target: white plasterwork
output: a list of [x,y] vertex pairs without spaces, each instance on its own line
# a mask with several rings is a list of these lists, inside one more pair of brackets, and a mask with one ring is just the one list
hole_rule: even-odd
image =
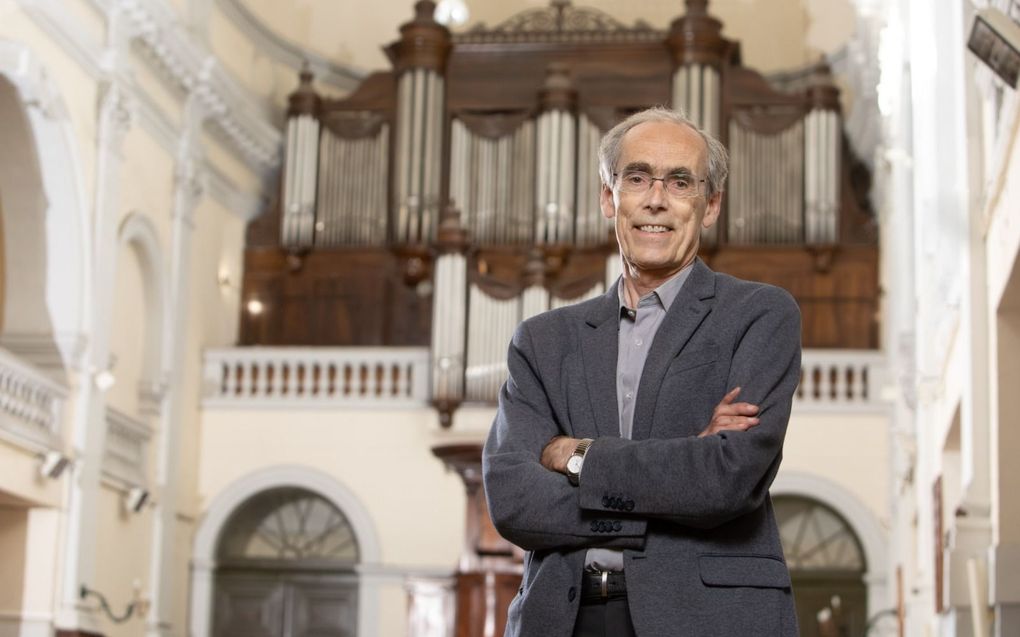
[[[272,171],[279,162],[280,133],[269,121],[268,112],[259,112],[252,106],[260,101],[225,73],[206,46],[191,35],[167,0],[109,0],[103,8],[109,12],[119,9],[129,18],[135,39],[140,43],[155,71],[172,86],[185,91],[198,91],[209,108],[213,120],[228,142],[227,148],[260,174]],[[91,41],[76,25],[58,0],[17,0],[18,4],[33,21],[51,36],[62,49],[96,80],[102,80],[107,72],[103,65],[104,48],[102,43]]]
[[59,352],[65,369],[77,366],[82,352],[80,335],[86,332],[85,302],[90,293],[90,283],[87,276],[92,244],[85,229],[89,225],[79,159],[73,131],[64,100],[32,50],[20,43],[0,39],[0,71],[16,88],[23,102],[35,147],[46,202],[45,217],[45,301],[51,329],[48,337]]
[[[214,574],[216,565],[216,551],[220,536],[230,516],[251,497],[268,489],[287,486],[307,489],[325,498],[342,511],[350,524],[359,548],[360,560],[358,570],[369,569],[380,562],[381,550],[375,525],[367,509],[351,490],[332,476],[312,468],[296,465],[283,465],[261,469],[234,481],[214,497],[207,507],[196,532],[191,568],[191,598],[189,634],[193,637],[204,637],[211,634]],[[378,586],[362,578],[359,582],[358,635],[362,637],[375,637],[378,629]]]

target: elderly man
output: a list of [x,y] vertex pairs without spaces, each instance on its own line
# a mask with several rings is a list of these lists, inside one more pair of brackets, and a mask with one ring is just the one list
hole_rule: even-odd
[[798,634],[789,578],[768,491],[780,463],[783,440],[800,371],[800,314],[794,301],[784,290],[715,273],[697,258],[701,230],[717,222],[728,164],[724,147],[677,112],[653,108],[630,117],[606,134],[599,151],[602,213],[614,221],[624,270],[619,282],[603,297],[534,317],[517,328],[508,353],[509,376],[483,456],[484,480],[492,521],[505,538],[526,549],[523,585],[508,609],[507,636],[793,636]]

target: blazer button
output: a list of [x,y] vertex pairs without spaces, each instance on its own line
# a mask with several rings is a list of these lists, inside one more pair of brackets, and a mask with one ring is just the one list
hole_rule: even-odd
[[621,522],[617,520],[613,522],[613,530],[617,532],[621,530],[622,526]]
[[624,509],[629,512],[633,510],[635,505],[634,501],[629,499],[628,499],[625,505]]
[[610,503],[610,499],[607,494],[602,497],[602,503],[603,507],[608,507]]
[[591,531],[596,532],[599,530],[598,525],[598,521],[592,521],[591,524]]
[[568,591],[568,601],[573,602],[576,596],[576,591],[575,587],[570,587]]

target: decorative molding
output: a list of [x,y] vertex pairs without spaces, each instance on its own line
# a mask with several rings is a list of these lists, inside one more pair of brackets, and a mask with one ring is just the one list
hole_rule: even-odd
[[105,450],[103,456],[103,472],[106,477],[131,485],[143,486],[148,485],[149,445],[153,432],[144,422],[108,406],[106,412],[107,433]]
[[318,83],[345,93],[354,90],[365,75],[362,71],[343,65],[337,64],[311,51],[305,50],[278,36],[257,17],[250,12],[244,4],[238,0],[216,0],[215,4],[233,24],[237,28],[253,43],[260,53],[278,63],[292,68],[296,74],[302,69],[305,63],[314,74]]
[[103,149],[120,154],[124,139],[136,120],[137,103],[133,96],[133,92],[125,89],[118,81],[110,81],[101,85],[99,123],[99,144]]
[[[119,8],[129,21],[134,38],[157,74],[178,91],[193,92],[199,97],[213,126],[227,142],[227,148],[263,177],[278,166],[282,135],[269,121],[268,108],[261,112],[252,107],[260,101],[229,76],[203,43],[197,42],[180,20],[167,0],[109,0],[106,7],[100,7],[109,13]],[[107,78],[103,43],[89,40],[58,0],[18,0],[18,4],[35,23],[52,37],[71,58],[75,60],[98,82]],[[134,86],[128,78],[123,78],[123,86]]]
[[629,27],[602,11],[586,7],[574,7],[569,0],[554,0],[548,7],[524,10],[492,28],[480,23],[468,31],[453,36],[453,43],[546,42],[660,42],[666,40],[667,32],[652,28],[642,20]]

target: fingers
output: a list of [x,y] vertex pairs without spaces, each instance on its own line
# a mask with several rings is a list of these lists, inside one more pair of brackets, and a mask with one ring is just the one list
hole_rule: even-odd
[[714,411],[714,416],[749,416],[756,415],[759,410],[758,406],[748,403],[735,403],[726,405],[719,404]]
[[727,405],[731,403],[741,391],[741,388],[738,386],[729,391],[722,399],[719,404],[719,406]]

